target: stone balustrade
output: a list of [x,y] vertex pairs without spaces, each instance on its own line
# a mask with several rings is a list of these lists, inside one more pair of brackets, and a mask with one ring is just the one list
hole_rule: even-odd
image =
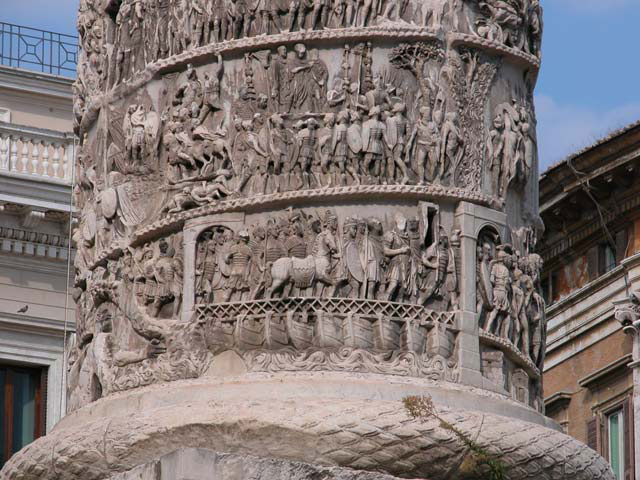
[[0,175],[12,175],[27,176],[44,181],[71,185],[75,153],[75,138],[73,133],[64,133],[0,122]]

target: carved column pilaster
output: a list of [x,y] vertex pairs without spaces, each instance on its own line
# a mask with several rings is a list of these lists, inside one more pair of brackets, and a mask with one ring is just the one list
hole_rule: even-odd
[[635,474],[635,478],[640,478],[640,320],[628,301],[623,304],[616,305],[616,310],[615,317],[622,323],[624,333],[632,337],[632,362],[627,365],[633,371],[633,407],[634,455],[635,463],[634,468]]

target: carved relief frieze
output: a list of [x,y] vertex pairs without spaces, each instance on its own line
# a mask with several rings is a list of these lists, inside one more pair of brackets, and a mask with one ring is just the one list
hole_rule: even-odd
[[473,313],[465,263],[477,252],[476,291],[480,346],[495,350],[492,378],[504,370],[504,389],[518,399],[536,395],[544,347],[544,315],[539,289],[539,263],[532,251],[535,240],[524,231],[515,232],[510,245],[491,234],[471,239],[454,213],[459,201],[512,212],[533,201],[537,163],[531,90],[538,66],[536,5],[457,0],[308,2],[125,0],[121,2],[82,2],[79,21],[82,50],[74,111],[77,131],[81,137],[74,198],[81,217],[74,233],[78,337],[71,358],[71,404],[76,407],[118,390],[203,375],[217,354],[234,350],[250,372],[326,370],[415,376],[444,381],[459,381],[461,317]]

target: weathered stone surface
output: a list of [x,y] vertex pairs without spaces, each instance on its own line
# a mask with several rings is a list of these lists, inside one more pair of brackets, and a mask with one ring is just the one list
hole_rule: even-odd
[[244,480],[248,478],[256,480],[305,480],[311,478],[321,478],[327,480],[393,480],[399,478],[383,474],[332,467],[326,467],[315,465],[271,459],[264,459],[250,455],[244,456],[215,453],[209,450],[197,449],[181,449],[153,462],[134,469],[128,472],[113,476],[109,480]]

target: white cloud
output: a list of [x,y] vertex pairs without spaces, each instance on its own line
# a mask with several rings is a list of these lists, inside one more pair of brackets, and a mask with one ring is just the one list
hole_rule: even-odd
[[535,97],[537,119],[538,125],[538,140],[540,164],[541,170],[577,151],[584,147],[592,144],[612,131],[627,125],[640,119],[640,103],[632,103],[604,112],[599,112],[585,107],[573,105],[566,105],[558,103],[550,96],[540,94]]

